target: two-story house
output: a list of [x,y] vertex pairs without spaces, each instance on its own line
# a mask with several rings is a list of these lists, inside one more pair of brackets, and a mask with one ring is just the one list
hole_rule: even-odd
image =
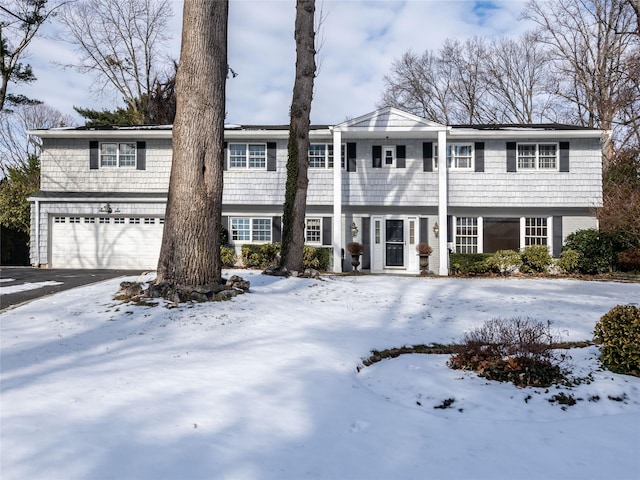
[[[448,252],[470,253],[522,248],[532,244],[545,244],[556,257],[566,236],[579,229],[598,227],[594,209],[602,204],[602,130],[556,125],[490,125],[444,126],[393,108],[387,108],[332,126],[312,126],[305,235],[308,244],[333,248],[333,271],[350,270],[348,254],[343,259],[346,245],[353,240],[365,245],[361,269],[375,273],[419,273],[419,262],[415,246],[422,241],[433,247],[429,268],[439,275],[448,275]],[[147,127],[69,128],[31,131],[43,141],[41,191],[32,196],[31,264],[59,268],[128,268],[155,269],[159,255],[172,156],[171,126]],[[233,245],[279,241],[286,176],[288,126],[225,126],[223,221]]]

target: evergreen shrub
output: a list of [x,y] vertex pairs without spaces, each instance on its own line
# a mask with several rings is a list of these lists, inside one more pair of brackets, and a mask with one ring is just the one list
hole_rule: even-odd
[[478,274],[490,272],[490,267],[486,264],[486,260],[493,254],[467,253],[454,253],[450,255],[450,261],[451,269],[453,274],[460,274],[464,275],[469,274]]
[[522,265],[522,261],[519,253],[513,250],[499,250],[488,258],[486,261],[487,266],[504,275],[516,273]]
[[224,267],[232,267],[236,265],[237,257],[235,253],[235,249],[232,247],[224,246],[224,245],[220,247],[221,262]]
[[580,253],[575,250],[565,248],[561,253],[560,258],[556,259],[556,264],[560,269],[564,273],[569,274],[578,272],[578,265],[580,258]]
[[569,235],[566,240],[564,248],[577,251],[580,255],[577,266],[577,272],[585,274],[598,274],[608,272],[612,270],[617,260],[613,239],[608,235],[595,229],[586,229],[577,231]]
[[269,266],[277,265],[279,260],[280,247],[280,243],[269,243],[267,244],[246,244],[241,247],[241,252],[243,265],[248,268],[255,268],[264,269]]
[[600,346],[601,360],[604,366],[613,372],[632,375],[640,377],[640,306],[630,305],[618,305],[605,314],[595,326],[594,339]]
[[546,273],[553,260],[549,252],[548,246],[544,245],[529,245],[524,248],[520,254],[522,265],[520,270],[524,273]]

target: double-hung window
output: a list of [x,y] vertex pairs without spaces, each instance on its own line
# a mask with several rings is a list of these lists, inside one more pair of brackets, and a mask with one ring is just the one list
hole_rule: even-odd
[[558,149],[557,144],[553,143],[549,144],[533,144],[523,143],[517,145],[517,166],[518,170],[557,170],[558,166]]
[[[328,155],[327,159],[328,161],[328,168],[333,168],[334,166],[334,153],[333,144],[327,144],[328,151]],[[342,143],[341,148],[341,168],[345,168],[346,149],[346,145]]]
[[136,142],[109,143],[100,143],[100,165],[103,167],[136,167]]
[[247,169],[245,168],[260,169],[266,169],[266,144],[230,144],[228,148],[229,152],[229,162],[230,168]]
[[456,253],[477,253],[478,249],[478,225],[476,217],[456,217]]
[[[308,153],[309,165],[310,168],[333,168],[334,162],[334,151],[333,144],[310,144]],[[345,145],[343,144],[341,148],[341,161],[342,167],[344,167]]]
[[271,218],[251,218],[239,217],[230,219],[231,231],[231,240],[239,242],[271,242]]
[[548,235],[547,218],[541,217],[533,217],[531,218],[525,218],[525,234],[524,238],[525,242],[525,246],[534,245],[547,245],[548,243],[547,239]]
[[[451,169],[470,170],[473,168],[473,144],[447,144],[447,167]],[[433,155],[434,169],[438,169],[438,145],[434,143],[433,150]]]
[[321,236],[322,231],[321,220],[320,218],[307,218],[306,221],[305,235],[305,239],[306,243],[313,244],[320,244],[322,239]]

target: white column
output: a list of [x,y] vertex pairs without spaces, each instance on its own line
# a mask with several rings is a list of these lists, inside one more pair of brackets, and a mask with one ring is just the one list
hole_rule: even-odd
[[446,130],[440,130],[438,134],[438,189],[439,193],[438,198],[438,211],[439,235],[439,269],[438,274],[442,276],[448,276],[449,264],[449,256],[447,246],[447,241],[448,191],[448,171],[446,149],[447,134]]
[[[342,154],[341,143],[342,145],[341,131],[335,129],[333,132],[334,169],[333,182],[333,210],[332,233],[333,261],[333,272],[340,272],[342,268],[342,263],[341,251],[344,235],[342,229]],[[345,157],[345,163],[349,160]]]

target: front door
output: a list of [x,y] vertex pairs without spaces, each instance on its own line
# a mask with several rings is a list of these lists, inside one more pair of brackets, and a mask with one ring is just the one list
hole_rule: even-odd
[[385,267],[404,267],[404,220],[386,220],[386,233],[385,256]]

